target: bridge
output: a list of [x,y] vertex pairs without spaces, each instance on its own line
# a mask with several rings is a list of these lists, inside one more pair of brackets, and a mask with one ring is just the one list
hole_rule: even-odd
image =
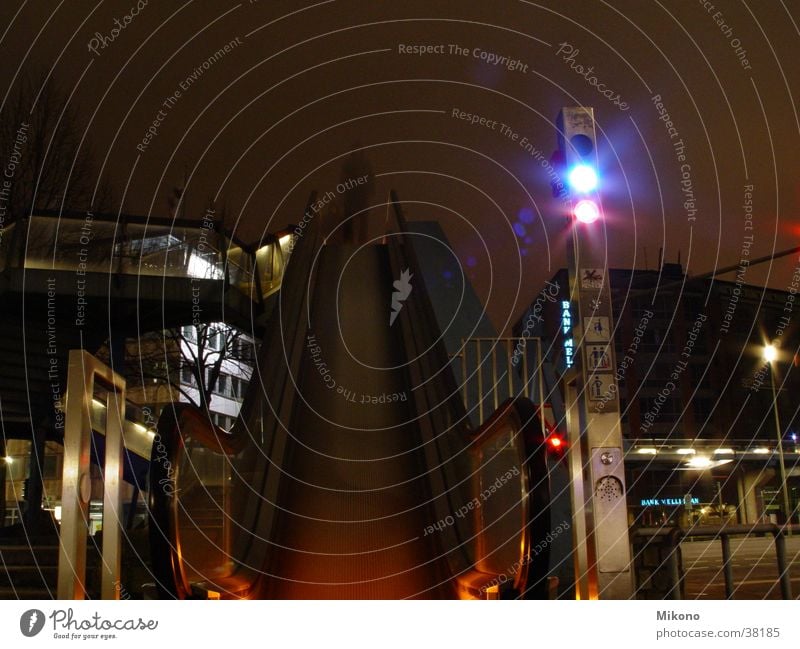
[[[107,342],[115,365],[126,338],[189,324],[224,322],[259,337],[278,293],[292,242],[291,226],[269,235],[256,244],[247,244],[223,228],[208,212],[199,220],[148,217],[123,214],[67,213],[37,212],[0,229],[0,353],[4,361],[0,376],[0,410],[3,439],[33,439],[31,467],[41,467],[45,440],[61,441],[63,434],[63,394],[66,388],[69,350],[81,349],[93,354]],[[28,502],[41,500],[41,475],[30,475]],[[127,424],[141,426],[141,421],[131,420]]]

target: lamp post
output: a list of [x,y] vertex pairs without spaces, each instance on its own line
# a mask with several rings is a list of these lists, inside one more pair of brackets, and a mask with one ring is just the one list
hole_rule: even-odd
[[772,396],[777,438],[781,485],[782,490],[784,510],[788,526],[788,534],[792,535],[791,528],[793,511],[790,506],[790,502],[788,488],[784,457],[783,444],[783,433],[781,425],[777,397],[777,392],[774,371],[778,355],[778,350],[775,345],[771,344],[764,347],[763,357],[769,367],[770,381],[772,392]]

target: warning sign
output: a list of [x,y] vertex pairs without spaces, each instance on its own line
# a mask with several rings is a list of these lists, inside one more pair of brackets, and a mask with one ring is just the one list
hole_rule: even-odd
[[602,288],[604,280],[604,269],[600,268],[589,268],[580,270],[580,283],[581,289],[598,289]]

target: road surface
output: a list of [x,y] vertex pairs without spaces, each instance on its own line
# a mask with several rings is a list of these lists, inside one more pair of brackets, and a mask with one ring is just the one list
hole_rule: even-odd
[[[731,546],[735,599],[781,599],[774,540],[771,535],[766,537],[731,538]],[[687,541],[681,544],[685,581],[685,599],[725,599],[724,575],[722,569],[721,540],[717,540]],[[800,536],[787,537],[786,552],[791,581],[793,598],[800,599]]]

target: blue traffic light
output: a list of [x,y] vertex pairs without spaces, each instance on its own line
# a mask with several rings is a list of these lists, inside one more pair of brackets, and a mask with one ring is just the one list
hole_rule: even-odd
[[581,193],[586,193],[594,191],[598,185],[598,179],[596,171],[590,165],[584,164],[578,164],[571,169],[568,176],[569,183],[572,189]]

